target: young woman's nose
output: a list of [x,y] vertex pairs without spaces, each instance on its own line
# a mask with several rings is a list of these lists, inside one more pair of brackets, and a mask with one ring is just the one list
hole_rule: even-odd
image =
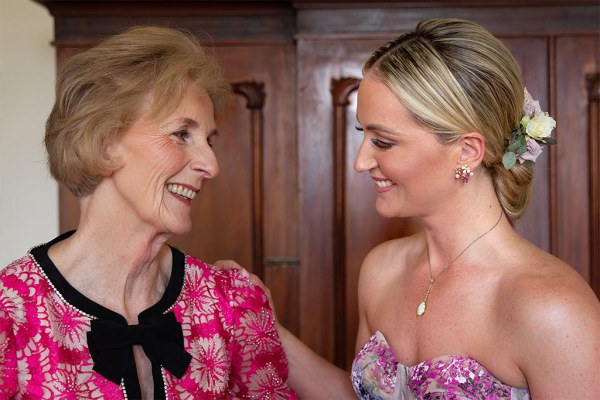
[[364,139],[361,144],[358,151],[355,159],[354,166],[355,171],[359,172],[364,172],[368,171],[377,166],[377,163],[372,154],[369,144],[368,140]]

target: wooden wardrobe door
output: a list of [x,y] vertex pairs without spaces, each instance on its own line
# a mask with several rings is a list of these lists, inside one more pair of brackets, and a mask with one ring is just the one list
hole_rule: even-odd
[[556,234],[552,252],[574,267],[592,286],[600,298],[600,259],[595,255],[600,255],[600,211],[600,173],[598,160],[600,125],[600,120],[593,118],[593,109],[598,105],[590,86],[600,73],[600,34],[592,35],[576,35],[572,34],[559,37],[552,41],[552,60],[555,73],[552,87],[553,107],[557,121],[557,137],[558,143],[555,147],[556,167],[552,170],[556,176],[556,192],[553,198],[556,202]]
[[[552,178],[551,169],[554,148],[548,146],[543,148],[543,153],[536,161],[534,171],[532,201],[527,212],[522,219],[515,224],[515,228],[525,237],[546,251],[551,251],[552,221],[552,194],[551,190]],[[550,68],[548,61],[548,39],[536,37],[517,38],[499,37],[512,53],[520,67],[525,86],[535,99],[539,100],[541,108],[548,112],[552,112],[552,107],[549,90]],[[553,131],[553,138],[558,132]]]
[[263,279],[271,291],[282,323],[293,332],[297,334],[299,323],[298,303],[299,263],[297,252],[297,184],[294,95],[295,91],[294,47],[282,44],[277,46],[216,46],[215,53],[234,89],[234,103],[217,122],[219,133],[214,147],[220,166],[220,175],[210,183],[195,201],[201,203],[193,210],[193,231],[171,241],[208,262],[222,259],[232,259]]
[[[383,43],[385,39],[359,40],[314,40],[309,37],[298,42],[299,77],[302,87],[298,95],[298,115],[310,115],[310,118],[299,118],[299,140],[301,247],[300,253],[304,263],[301,282],[301,318],[304,322],[300,330],[304,341],[341,367],[349,368],[354,352],[358,321],[357,302],[357,288],[359,269],[368,251],[383,241],[413,233],[417,230],[416,221],[409,219],[386,219],[378,215],[375,209],[375,193],[372,182],[367,173],[360,174],[354,171],[354,160],[363,135],[356,130],[356,93],[363,63],[374,49]],[[322,292],[310,291],[314,287],[322,287]]]

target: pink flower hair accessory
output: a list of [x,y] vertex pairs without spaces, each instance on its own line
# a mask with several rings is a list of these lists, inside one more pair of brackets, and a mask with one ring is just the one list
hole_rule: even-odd
[[556,121],[546,112],[542,111],[538,101],[534,100],[525,87],[524,92],[525,96],[523,110],[523,116],[517,128],[513,129],[511,137],[508,141],[507,148],[503,158],[503,164],[505,168],[510,169],[516,164],[517,160],[521,163],[535,163],[536,159],[542,152],[541,145],[552,145],[557,141],[550,137],[552,131],[556,126]]

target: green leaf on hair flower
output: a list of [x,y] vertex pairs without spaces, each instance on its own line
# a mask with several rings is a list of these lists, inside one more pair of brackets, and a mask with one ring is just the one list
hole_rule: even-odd
[[516,162],[516,156],[514,152],[507,151],[504,155],[503,158],[503,164],[505,168],[510,170],[515,164]]
[[547,145],[552,145],[557,143],[558,142],[554,139],[550,137],[545,137],[547,138],[543,138],[543,143]]
[[521,131],[522,130],[516,129],[512,131],[512,136],[507,147],[507,151],[512,152],[516,152],[521,146],[521,141],[524,136]]
[[515,151],[517,154],[521,154],[526,152],[527,150],[527,144],[526,135],[521,135],[519,138],[519,142],[518,140],[519,145],[518,149]]
[[508,146],[507,150],[510,152],[516,152],[519,148],[521,145],[519,140],[515,139],[513,140],[511,140]]

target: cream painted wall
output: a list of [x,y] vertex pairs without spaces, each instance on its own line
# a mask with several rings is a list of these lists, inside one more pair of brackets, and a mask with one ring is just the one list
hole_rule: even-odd
[[52,106],[55,80],[55,52],[51,44],[53,36],[53,19],[44,7],[30,0],[0,0],[0,268],[26,253],[33,245],[47,241],[58,234],[58,209],[57,186],[47,172],[43,142],[44,122]]

